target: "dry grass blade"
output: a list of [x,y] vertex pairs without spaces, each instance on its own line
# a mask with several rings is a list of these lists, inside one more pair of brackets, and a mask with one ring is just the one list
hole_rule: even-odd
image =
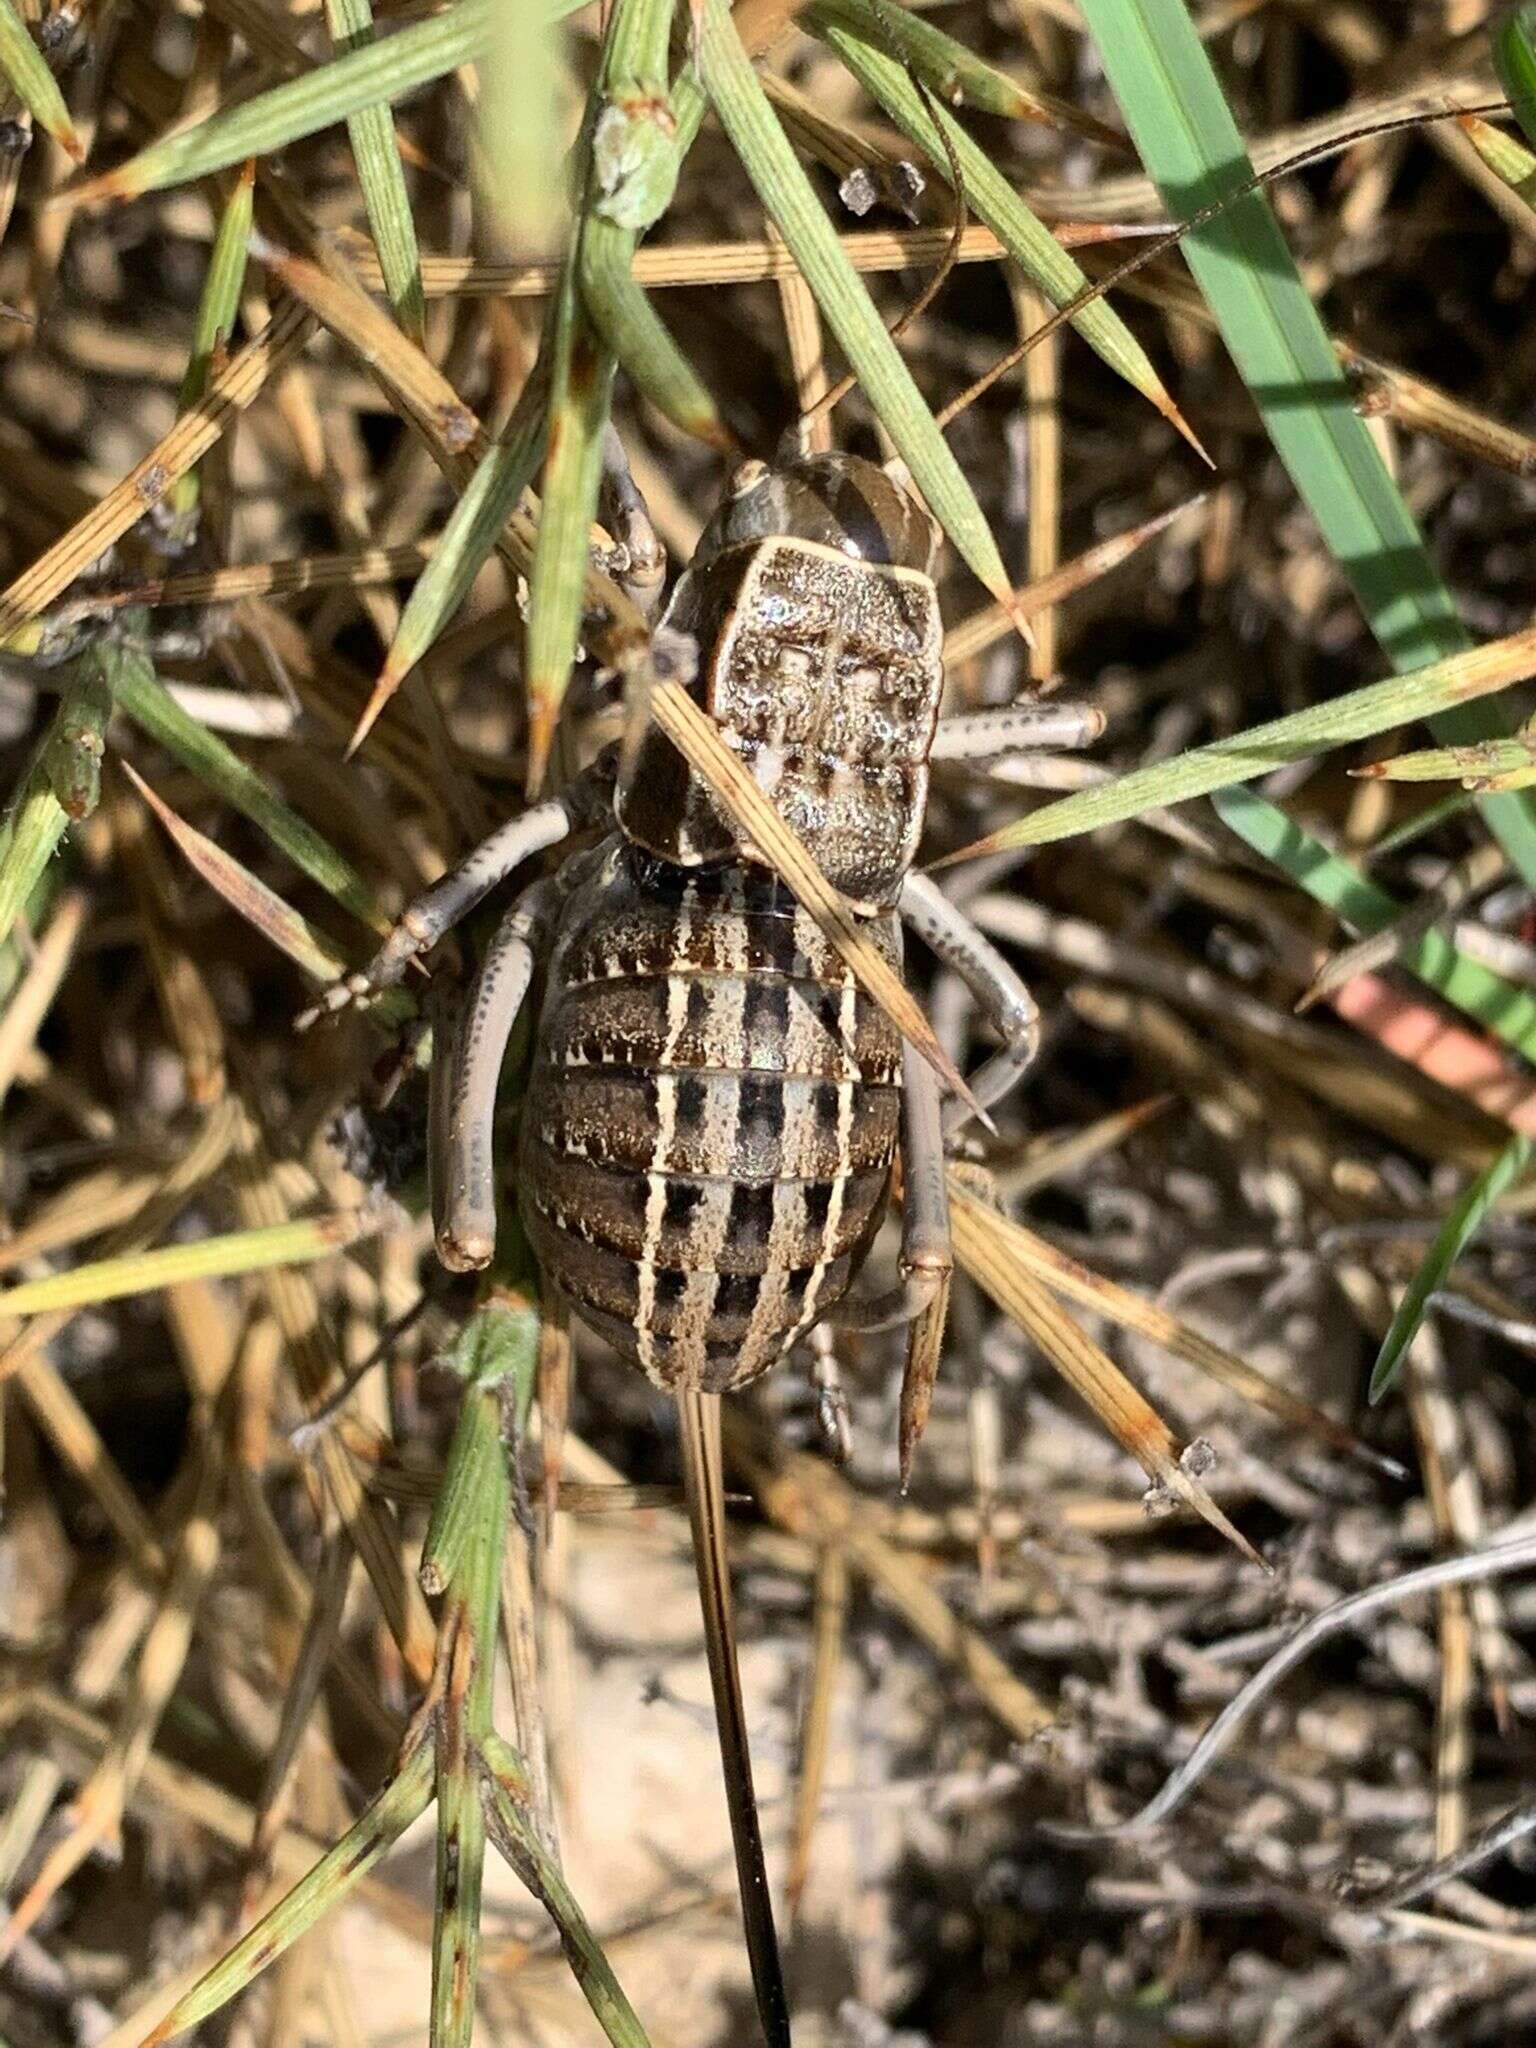
[[0,595],[0,648],[6,644],[166,495],[172,484],[215,445],[235,417],[250,405],[274,371],[297,353],[313,330],[312,316],[300,303],[285,300],[263,331],[215,374],[203,399],[173,425],[146,457]]
[[830,884],[793,829],[784,820],[722,738],[714,723],[673,678],[660,678],[649,682],[645,704],[651,718],[682,753],[764,860],[781,876],[837,949],[860,984],[936,1071],[942,1082],[976,1114],[987,1120],[936,1038],[919,1005],[894,968],[877,951],[846,899]]
[[193,869],[245,920],[319,983],[328,984],[344,970],[345,962],[299,911],[293,909],[230,854],[178,816],[125,761],[122,767]]
[[1214,1501],[1200,1480],[1194,1445],[1179,1453],[1170,1430],[1132,1384],[1025,1270],[1015,1251],[1013,1228],[1004,1219],[951,1182],[951,1211],[956,1255],[962,1267],[1020,1326],[1154,1482],[1155,1497],[1182,1501],[1227,1538],[1248,1560],[1268,1570],[1259,1554]]
[[[1135,555],[1147,543],[1207,504],[1204,492],[1121,533],[1097,543],[1046,575],[1015,588],[1015,608],[1025,618],[1052,608],[1070,596],[1098,581]],[[977,611],[954,627],[945,635],[944,652],[946,667],[974,658],[1016,630],[1013,616],[1000,605],[994,603]]]
[[[1167,1310],[1095,1272],[1009,1219],[996,1217],[1011,1256],[1029,1276],[1059,1294],[1149,1339],[1279,1420],[1401,1481],[1407,1474],[1399,1462],[1364,1443],[1353,1431],[1202,1335]],[[951,1179],[951,1200],[972,1199]]]

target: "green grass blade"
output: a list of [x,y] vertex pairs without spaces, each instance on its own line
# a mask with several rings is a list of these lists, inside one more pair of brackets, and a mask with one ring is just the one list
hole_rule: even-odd
[[[1253,169],[1184,0],[1083,0],[1083,10],[1138,149],[1173,218],[1186,221],[1210,208],[1221,208],[1184,238],[1184,252],[1280,456],[1393,665],[1403,671],[1461,650],[1470,642],[1413,518],[1354,403],[1321,323],[1262,190],[1247,190]],[[1527,882],[1536,883],[1536,813],[1521,795],[1484,798],[1482,814]],[[1500,730],[1496,714],[1463,708],[1435,722],[1435,736],[1452,743],[1480,739]]]
[[[1312,836],[1293,818],[1250,790],[1230,789],[1214,801],[1222,820],[1258,853],[1282,869],[1298,885],[1362,936],[1388,929],[1401,917],[1406,906]],[[1536,1063],[1536,991],[1516,985],[1461,952],[1442,930],[1431,929],[1404,945],[1397,962],[1529,1061]]]
[[1460,781],[1464,787],[1475,788],[1513,775],[1536,772],[1536,733],[1526,730],[1505,738],[1482,741],[1459,747],[1417,750],[1373,764],[1367,772],[1374,779],[1408,782]]
[[353,867],[224,742],[179,705],[158,678],[147,656],[137,650],[124,650],[111,675],[114,699],[127,716],[203,783],[248,818],[313,882],[370,927],[381,932],[387,925],[366,883]]
[[1536,156],[1517,139],[1479,117],[1463,116],[1460,124],[1483,160],[1505,184],[1530,206],[1536,209]]
[[326,1258],[379,1228],[379,1217],[360,1209],[223,1235],[117,1258],[93,1261],[0,1291],[0,1316],[19,1317],[69,1310],[159,1290],[195,1280],[227,1278],[281,1266],[290,1267]]
[[901,59],[946,105],[961,104],[1006,118],[1043,121],[1124,151],[1126,139],[1055,95],[1030,88],[991,66],[924,16],[909,11],[905,5],[885,5],[882,0],[817,0],[815,14],[838,23]]
[[1509,98],[1517,119],[1528,140],[1536,147],[1536,6],[1522,0],[1520,4],[1510,7],[1493,28],[1492,53],[1496,72]]
[[480,1791],[477,1741],[491,1726],[503,1555],[511,1496],[499,1388],[478,1384],[466,1389],[443,1489],[456,1499],[462,1534],[448,1578],[443,1630],[453,1641],[439,1733],[437,1904],[434,1925],[431,2048],[471,2048],[480,1939],[480,1912],[487,1831]]
[[154,2048],[218,2011],[347,1895],[425,1810],[431,1798],[434,1759],[431,1741],[422,1739],[353,1826],[297,1885],[236,1944],[174,2007],[140,2046]]
[[1253,779],[1297,759],[1370,736],[1507,687],[1536,674],[1536,628],[1339,696],[1323,703],[1202,746],[1053,802],[953,855],[941,865],[1013,848],[1053,842]]
[[612,2048],[651,2048],[647,2036],[532,1817],[527,1770],[515,1751],[503,1740],[490,1734],[481,1742],[489,1820],[494,1841],[513,1869],[554,1920],[572,1972]]
[[[248,248],[254,208],[255,160],[247,159],[221,212],[195,318],[189,357],[178,400],[178,411],[186,412],[204,398],[217,361],[227,349],[237,319],[248,260]],[[201,477],[196,465],[175,481],[169,501],[176,522],[190,522],[201,499]]]
[[887,432],[956,548],[988,591],[1012,613],[1012,587],[983,512],[859,277],[774,114],[732,22],[725,0],[703,0],[695,12],[700,73],[704,87],[764,206],[777,225]]
[[481,91],[477,117],[490,197],[512,246],[522,253],[547,249],[554,240],[568,199],[561,108],[568,74],[566,39],[555,14],[522,1],[500,6],[481,67]]
[[[1041,220],[1030,209],[973,138],[943,106],[920,95],[904,68],[819,6],[811,6],[805,20],[872,97],[925,154],[937,173],[952,184],[951,149],[968,208],[998,236],[1020,267],[1052,304],[1062,307],[1087,290],[1090,281]],[[1144,349],[1108,301],[1100,297],[1073,314],[1071,324],[1108,365],[1169,419],[1178,420],[1177,410]]]
[[1487,1168],[1470,1183],[1447,1217],[1402,1298],[1374,1364],[1369,1387],[1369,1402],[1376,1404],[1395,1383],[1405,1354],[1423,1319],[1432,1296],[1439,1289],[1502,1195],[1524,1174],[1536,1152],[1536,1141],[1517,1132]]
[[58,710],[24,774],[17,797],[0,824],[0,944],[7,939],[18,915],[31,899],[72,820],[85,817],[95,804],[114,671],[121,665],[126,650],[103,644],[88,649],[71,665]]
[[[445,12],[348,53],[145,148],[113,171],[74,190],[76,200],[135,196],[217,172],[250,157],[272,153],[346,120],[369,107],[389,104],[484,54],[497,17],[495,0],[459,0]],[[547,0],[547,17],[558,18],[575,11],[581,0]]]
[[84,150],[55,77],[12,0],[0,0],[0,70],[25,108],[30,112],[38,126],[60,143],[77,163],[83,160]]
[[467,595],[479,572],[494,550],[543,457],[548,424],[547,381],[536,366],[501,439],[485,454],[452,512],[430,560],[407,600],[368,708],[358,730],[362,736],[410,670],[425,656]]
[[[424,338],[425,306],[418,242],[390,108],[381,104],[359,110],[348,117],[348,132],[369,223],[392,309],[403,330],[419,344]],[[371,0],[326,0],[327,22],[335,49],[344,53],[367,47],[376,41]]]

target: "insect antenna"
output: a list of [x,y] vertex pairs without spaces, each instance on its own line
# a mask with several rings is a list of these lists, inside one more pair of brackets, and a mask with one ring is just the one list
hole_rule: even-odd
[[762,1841],[738,1667],[725,1532],[720,1396],[685,1387],[677,1395],[684,1475],[711,1681],[748,1953],[760,2020],[768,2048],[791,2048],[789,2013]]
[[1236,190],[1200,208],[1191,218],[1146,243],[1099,280],[1088,285],[997,360],[976,381],[936,414],[937,425],[947,427],[1033,350],[1084,309],[1183,240],[1186,235],[1220,217],[1242,199],[1281,178],[1347,152],[1364,141],[1470,115],[1481,116],[1509,111],[1510,103],[1504,98],[1472,105],[1434,109],[1426,107],[1358,127],[1333,136],[1246,178]]

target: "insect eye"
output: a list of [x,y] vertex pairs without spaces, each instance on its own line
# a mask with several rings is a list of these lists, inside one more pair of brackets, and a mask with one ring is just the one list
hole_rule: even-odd
[[739,498],[748,494],[758,486],[769,473],[769,467],[763,460],[751,459],[741,465],[732,476],[728,492],[732,498]]

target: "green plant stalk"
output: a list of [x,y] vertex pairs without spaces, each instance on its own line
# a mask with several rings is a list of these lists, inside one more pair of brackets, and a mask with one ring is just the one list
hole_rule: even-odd
[[775,221],[878,416],[930,506],[965,561],[989,592],[1012,612],[1012,586],[986,520],[958,463],[943,437],[776,118],[743,47],[724,0],[700,0],[694,12],[700,79],[764,206]]
[[508,4],[503,0],[481,64],[481,92],[476,114],[488,194],[499,215],[506,238],[519,250],[547,249],[556,238],[567,196],[559,115],[566,62],[557,18],[526,3]]
[[[936,172],[952,185],[958,167],[964,202],[999,238],[1020,267],[1051,303],[1061,308],[1088,290],[1086,275],[946,107],[923,99],[902,66],[841,23],[831,11],[814,4],[807,12],[806,23],[929,160]],[[1167,416],[1172,404],[1149,357],[1109,301],[1099,297],[1072,315],[1071,323],[1105,363]]]
[[[374,105],[348,115],[347,127],[371,230],[392,309],[403,331],[419,345],[425,337],[425,303],[418,243],[392,116],[387,105]],[[334,46],[342,53],[366,47],[376,40],[371,0],[326,0],[327,23]]]
[[[1278,866],[1308,893],[1363,937],[1388,929],[1402,915],[1405,905],[1304,829],[1296,820],[1249,789],[1233,787],[1214,800],[1220,818],[1252,848]],[[1517,986],[1460,951],[1444,932],[1433,928],[1405,945],[1396,962],[1531,1063],[1536,1064],[1536,991]]]
[[[1253,169],[1184,0],[1082,0],[1088,24],[1139,151],[1173,219],[1184,221],[1218,207],[1184,238],[1184,252],[1276,448],[1394,666],[1403,671],[1466,648],[1470,643],[1413,519],[1362,419],[1355,413],[1347,384],[1262,189],[1247,190]],[[1526,882],[1536,884],[1536,812],[1519,794],[1483,798],[1481,812]],[[1463,707],[1431,722],[1437,737],[1454,743],[1492,736],[1501,729],[1495,713]]]
[[439,1717],[438,1768],[437,1909],[434,1922],[431,2040],[434,2048],[469,2048],[473,2027],[486,1830],[475,1759],[479,1738],[490,1733],[502,1566],[510,1493],[501,1429],[501,1402],[494,1385],[467,1388],[453,1450],[461,1473],[450,1475],[463,1536],[457,1543],[442,1627],[448,1653],[445,1691]]
[[1474,1238],[1502,1195],[1527,1171],[1536,1152],[1536,1142],[1522,1133],[1516,1133],[1482,1173],[1474,1178],[1451,1210],[1403,1295],[1373,1367],[1368,1398],[1374,1406],[1391,1388],[1433,1297]]
[[84,818],[95,806],[114,676],[127,651],[103,642],[87,648],[70,666],[58,708],[24,775],[16,799],[0,824],[0,945],[7,941],[17,917],[28,904],[72,821]]
[[545,1906],[555,1923],[571,1970],[612,2048],[650,2048],[648,2037],[590,1928],[555,1859],[531,1817],[528,1772],[517,1752],[500,1737],[488,1733],[480,1742],[487,1815],[497,1847],[532,1894]]
[[142,2048],[154,2048],[217,2012],[361,1883],[366,1874],[424,1812],[431,1799],[434,1761],[431,1742],[420,1739],[398,1765],[395,1774],[341,1839],[172,2009],[142,2044]]
[[468,594],[481,568],[491,556],[543,457],[548,428],[547,381],[541,356],[521,393],[502,438],[485,454],[451,513],[428,564],[410,593],[386,657],[381,683],[398,684],[428,652]]
[[[178,398],[178,412],[187,412],[204,397],[218,357],[226,350],[235,325],[247,266],[249,238],[253,219],[256,160],[246,160],[221,212],[195,318],[189,358]],[[190,520],[200,500],[200,469],[196,465],[175,481],[169,503],[178,520]]]
[[[583,303],[595,329],[637,388],[684,432],[726,453],[734,453],[736,442],[721,418],[713,398],[632,275],[632,261],[641,230],[619,223],[596,210],[588,213],[579,245],[578,274]],[[672,94],[674,177],[696,138],[707,104],[692,67],[686,68]]]
[[328,841],[295,812],[216,735],[181,708],[159,680],[150,661],[141,650],[123,648],[111,676],[114,700],[127,716],[211,790],[247,817],[313,882],[375,931],[383,932],[388,926],[363,878]]

